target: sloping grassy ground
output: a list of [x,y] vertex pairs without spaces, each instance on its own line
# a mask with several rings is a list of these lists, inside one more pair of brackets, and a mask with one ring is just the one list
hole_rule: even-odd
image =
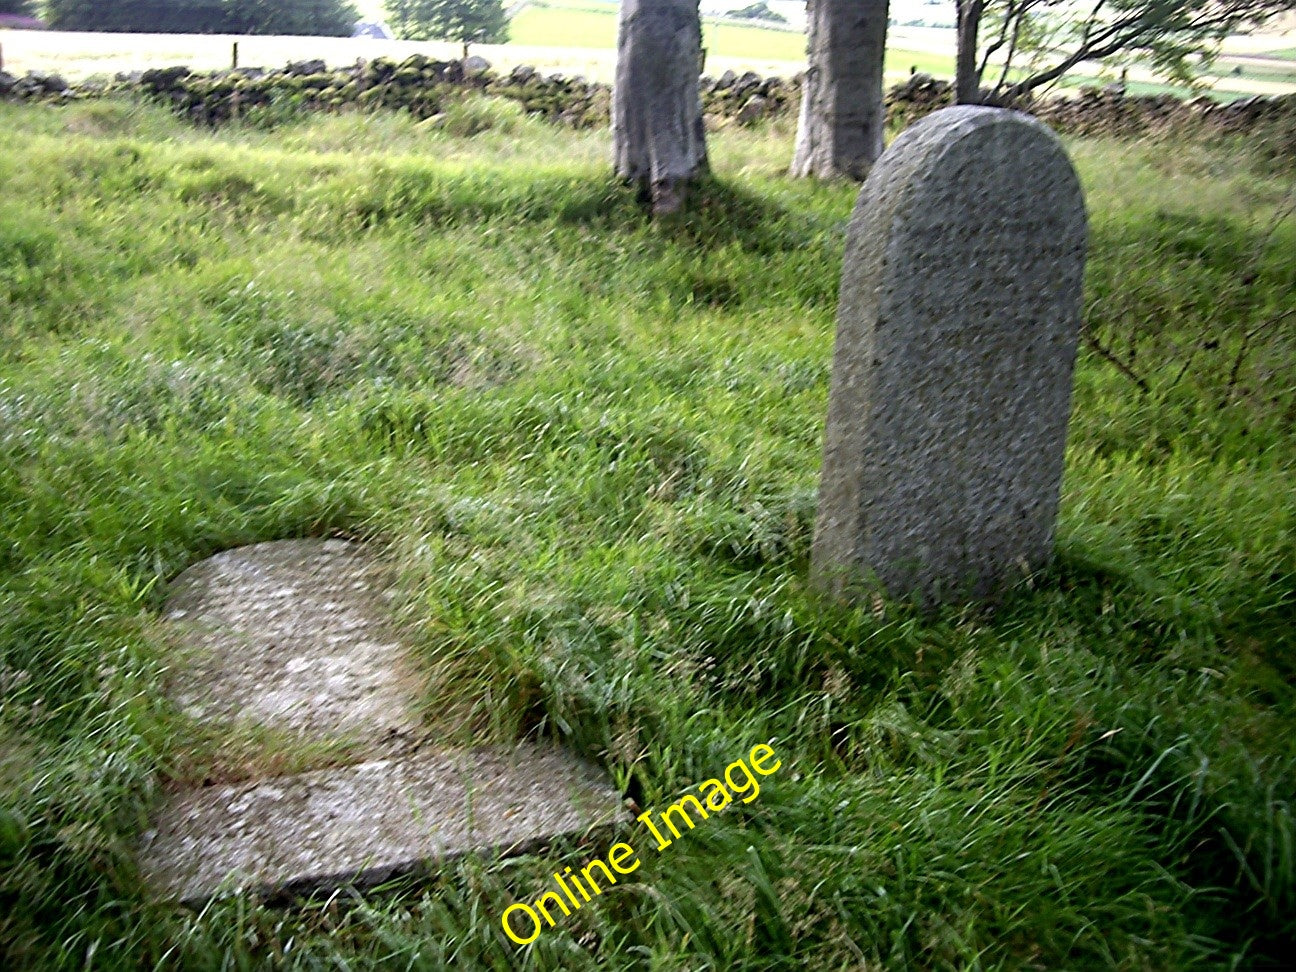
[[[105,102],[60,108],[0,106],[0,518],[0,965],[8,968],[363,969],[1214,968],[1278,957],[1296,938],[1291,805],[1296,781],[1293,319],[1278,318],[1296,286],[1296,229],[1276,215],[1293,174],[1232,147],[1072,143],[1093,214],[1086,318],[1094,335],[1151,393],[1089,350],[1080,363],[1055,566],[991,611],[951,609],[930,617],[893,603],[849,611],[819,603],[805,588],[839,267],[852,189],[785,181],[790,132],[728,132],[712,141],[718,175],[685,219],[651,226],[607,173],[605,136],[548,129],[487,105],[466,105],[440,133],[395,115],[326,117],[265,129],[196,132],[156,110]],[[227,772],[249,754],[196,735],[161,695],[168,656],[154,620],[167,578],[218,549],[256,541],[324,533],[369,539],[403,566],[405,605],[443,708],[463,712],[459,738],[558,737],[603,765],[641,807],[660,807],[763,740],[784,760],[757,800],[717,816],[524,950],[505,939],[498,915],[544,890],[552,872],[607,851],[605,840],[513,861],[471,860],[370,896],[271,909],[234,897],[195,913],[146,902],[128,853],[164,780]]]

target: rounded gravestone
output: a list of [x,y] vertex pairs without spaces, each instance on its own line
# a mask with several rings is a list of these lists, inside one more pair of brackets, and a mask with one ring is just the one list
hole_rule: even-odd
[[863,187],[850,226],[843,272],[811,575],[819,588],[839,596],[877,585],[892,595],[937,600],[985,596],[1012,575],[1041,566],[1051,554],[1069,416],[1088,225],[1079,180],[1056,135],[1030,116],[1002,109],[962,106],[933,113],[904,132],[876,164]]

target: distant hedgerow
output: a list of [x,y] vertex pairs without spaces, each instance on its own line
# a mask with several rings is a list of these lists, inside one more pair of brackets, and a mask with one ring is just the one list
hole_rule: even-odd
[[508,40],[509,21],[503,0],[387,0],[387,7],[392,24],[400,37],[413,40],[438,39],[459,42],[466,46],[471,43],[504,43]]
[[350,0],[223,0],[229,32],[255,34],[349,36],[360,17],[358,10]]
[[[46,17],[55,29],[114,32],[277,34],[348,36],[360,15],[350,0],[47,0]],[[0,0],[0,4],[18,2],[23,0]]]

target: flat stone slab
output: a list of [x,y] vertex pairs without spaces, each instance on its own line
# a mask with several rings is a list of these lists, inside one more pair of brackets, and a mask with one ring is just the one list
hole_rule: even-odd
[[412,703],[418,682],[390,620],[390,596],[385,567],[359,544],[336,540],[303,539],[263,543],[225,551],[191,567],[174,580],[163,612],[183,648],[172,670],[170,697],[197,721],[221,724],[248,724],[316,738],[364,737],[375,742],[412,733],[419,724]]
[[271,893],[305,893],[349,886],[371,886],[435,860],[448,860],[476,850],[519,854],[558,837],[578,835],[626,817],[619,796],[598,770],[555,748],[524,746],[513,749],[424,754],[235,785],[214,786],[186,792],[166,808],[142,842],[138,860],[148,883],[160,893],[192,904],[235,887]]
[[174,580],[164,612],[177,642],[169,694],[195,720],[218,728],[253,725],[310,742],[357,742],[353,765],[180,791],[170,795],[137,848],[141,874],[157,894],[195,904],[225,889],[240,888],[271,896],[374,884],[470,852],[517,853],[629,817],[605,774],[559,748],[528,745],[451,751],[425,745],[429,733],[418,717],[418,697],[425,692],[390,616],[390,572],[359,544],[333,540],[291,540],[231,549],[194,566]]

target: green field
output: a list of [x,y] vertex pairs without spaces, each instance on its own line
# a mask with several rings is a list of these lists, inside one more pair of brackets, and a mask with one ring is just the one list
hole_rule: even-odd
[[[201,35],[122,35],[0,31],[8,69],[19,72],[30,70],[60,72],[73,79],[179,64],[205,71],[229,66],[233,37]],[[503,70],[524,62],[543,69],[610,82],[615,72],[617,4],[597,0],[547,0],[526,5],[513,20],[508,45],[478,45],[476,49]],[[704,21],[705,71],[715,76],[729,69],[790,76],[803,68],[806,40],[799,32],[750,26],[708,19]],[[437,57],[456,57],[461,47],[452,42],[357,41],[347,38],[239,37],[241,64],[274,68],[294,60],[321,58],[334,65],[382,56],[401,60],[415,52]],[[1222,58],[1214,69],[1221,77],[1203,79],[1217,86],[1212,96],[1222,99],[1290,93],[1296,86],[1290,62],[1236,61],[1242,54],[1234,53]],[[950,79],[954,71],[953,35],[948,36],[948,53],[940,47],[946,40],[893,28],[885,65],[888,83],[900,81],[914,70]],[[1135,66],[1129,91],[1168,92],[1187,97],[1197,93],[1179,85],[1164,85]],[[1062,80],[1064,89],[1101,82],[1094,73],[1075,73]],[[1255,38],[1232,38],[1235,50],[1254,50]],[[369,16],[381,16],[380,6],[371,1],[365,8]],[[1243,67],[1239,75],[1231,74],[1235,62]]]
[[[1271,64],[1259,64],[1252,62],[1245,64],[1238,76],[1254,80],[1269,81],[1291,84],[1296,84],[1296,61],[1286,63],[1278,62]],[[1218,69],[1217,73],[1227,75],[1231,74],[1231,69],[1225,64]]]
[[[1192,97],[1196,93],[1181,85],[1147,82],[1131,81],[1126,84],[1125,91],[1130,96],[1153,96],[1167,94],[1180,98]],[[1209,95],[1216,101],[1227,102],[1253,97],[1247,92],[1238,92],[1213,91]],[[1077,88],[1095,84],[1094,79],[1075,76],[1062,79],[1065,86]]]
[[[617,8],[615,4],[584,4],[569,6],[530,4],[511,21],[510,42],[526,46],[615,48],[617,35]],[[740,57],[757,61],[774,60],[799,61],[805,58],[805,37],[801,33],[735,25],[704,19],[704,45],[710,54],[729,57]]]
[[510,42],[530,46],[566,47],[616,48],[617,21],[615,10],[553,9],[531,5],[523,9],[510,23]]
[[[573,6],[532,4],[522,10],[512,22],[510,43],[536,47],[615,49],[617,32],[617,9],[615,4],[584,4],[573,0]],[[775,61],[804,62],[806,50],[805,36],[797,32],[745,26],[703,19],[703,41],[708,58],[727,58],[756,63]],[[886,72],[897,76],[908,73],[911,67],[939,76],[953,76],[954,57],[896,48],[887,51]]]
[[[1296,598],[1296,326],[1282,315],[1296,286],[1296,228],[1287,206],[1293,170],[1259,135],[1220,145],[1070,141],[1092,213],[1085,319],[1092,339],[1079,360],[1055,563],[997,606],[925,613],[895,602],[848,609],[822,602],[805,586],[844,236],[855,188],[788,181],[789,126],[726,131],[711,139],[715,173],[683,217],[654,225],[608,173],[608,134],[550,128],[496,102],[464,102],[436,129],[397,114],[344,114],[198,131],[157,108],[110,101],[53,107],[0,104],[0,564],[0,967],[7,969],[1195,969],[1263,966],[1296,943]],[[238,895],[195,912],[148,901],[130,853],[167,780],[197,780],[284,755],[203,737],[161,691],[172,655],[155,619],[169,578],[217,550],[268,539],[328,535],[367,539],[397,563],[433,710],[464,712],[448,740],[559,739],[598,764],[643,807],[663,805],[758,741],[773,741],[785,764],[752,804],[730,808],[524,950],[505,939],[498,915],[603,848],[564,843],[518,859],[472,858],[368,893],[270,908]]]

